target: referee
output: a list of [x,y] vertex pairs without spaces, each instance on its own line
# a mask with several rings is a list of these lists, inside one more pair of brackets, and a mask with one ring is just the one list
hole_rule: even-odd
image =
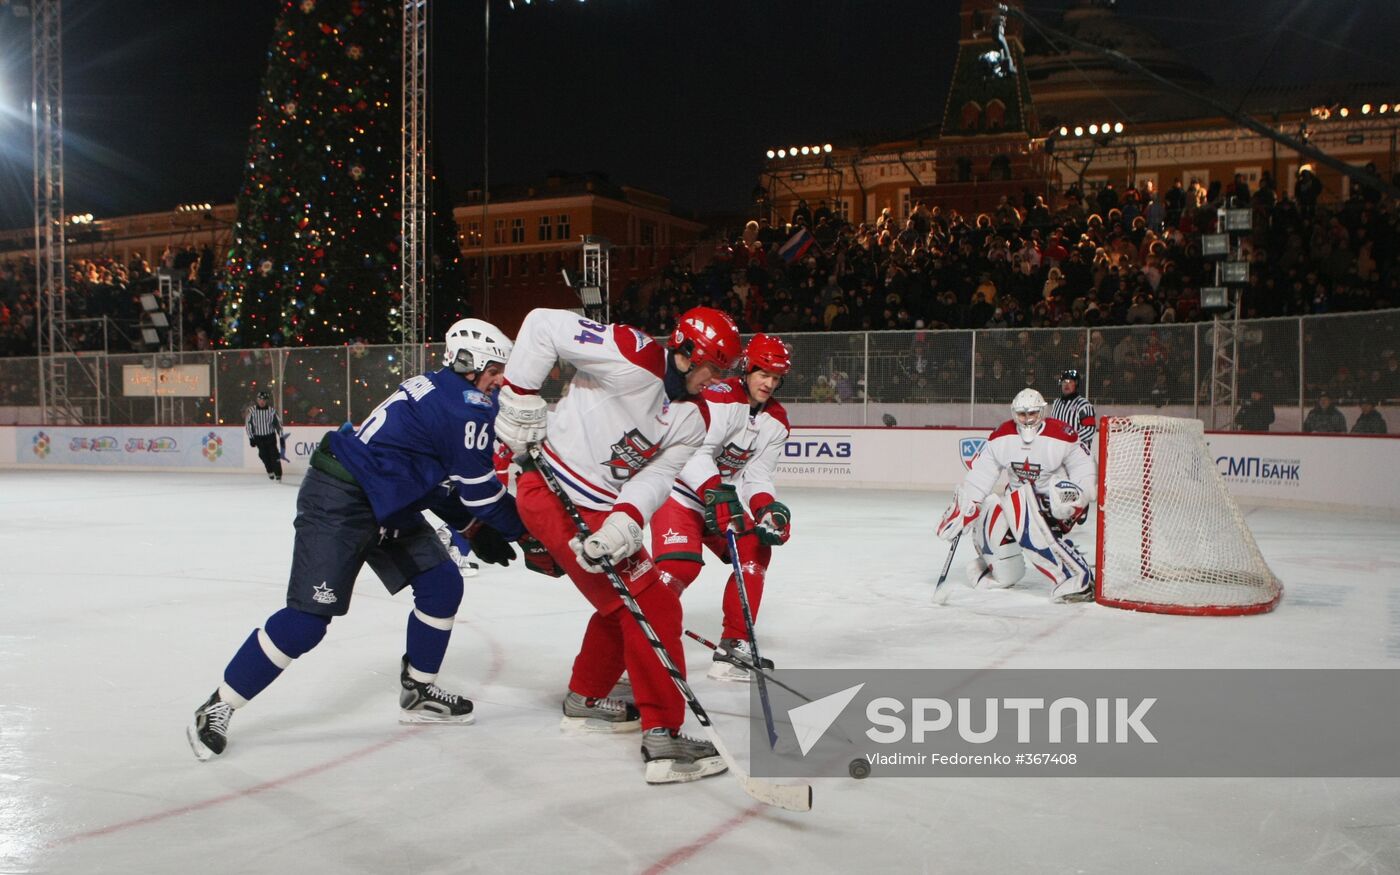
[[1052,405],[1050,417],[1066,423],[1071,431],[1077,433],[1080,442],[1087,450],[1092,450],[1095,431],[1095,410],[1091,403],[1079,393],[1080,375],[1078,369],[1067,369],[1061,374],[1060,381],[1061,396]]
[[283,429],[276,412],[269,407],[269,396],[264,390],[256,394],[255,406],[249,410],[246,425],[250,446],[256,448],[270,480],[282,481],[279,441]]

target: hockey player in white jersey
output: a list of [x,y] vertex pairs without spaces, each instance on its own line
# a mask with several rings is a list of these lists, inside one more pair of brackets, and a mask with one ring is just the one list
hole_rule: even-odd
[[[991,433],[938,526],[937,535],[949,542],[967,527],[972,525],[977,554],[967,569],[972,587],[1007,587],[1018,583],[1025,574],[1027,562],[1050,581],[1054,601],[1075,601],[1093,598],[1093,573],[1090,564],[1064,536],[1087,515],[1087,507],[1097,488],[1097,466],[1075,433],[1059,420],[1045,418],[1046,400],[1034,389],[1023,389],[1010,404],[1014,416]],[[1005,493],[997,496],[993,490],[1003,470],[1009,478]]]
[[[709,426],[703,447],[692,456],[673,487],[671,497],[651,520],[652,551],[664,581],[682,590],[695,580],[703,566],[703,548],[730,562],[725,532],[734,521],[742,532],[736,539],[747,597],[756,622],[773,547],[786,543],[790,535],[790,510],[777,499],[773,476],[790,431],[786,411],[773,396],[791,367],[790,351],[778,337],[757,333],[745,347],[744,376],[731,378],[708,388],[703,395],[709,411]],[[721,680],[749,681],[750,674],[732,654],[737,652],[752,660],[736,577],[731,572],[723,597],[722,650],[716,652],[709,676]],[[763,668],[773,667],[765,658]]]
[[[732,366],[740,351],[739,332],[726,314],[709,308],[695,308],[683,314],[666,350],[643,332],[625,325],[601,325],[564,310],[535,309],[523,322],[499,398],[496,435],[516,453],[523,470],[517,481],[517,504],[523,520],[593,606],[563,704],[563,726],[584,730],[615,732],[642,729],[646,780],[650,783],[687,782],[724,771],[725,764],[712,744],[680,735],[686,704],[642,631],[614,589],[599,560],[610,560],[680,671],[684,672],[681,605],[677,593],[664,584],[643,546],[643,526],[668,497],[673,482],[705,438],[707,411],[698,394]],[[524,452],[535,443],[594,534],[581,541],[573,521]],[[550,414],[537,391],[559,358],[578,369],[567,393]],[[608,697],[625,668],[635,695],[635,704]]]

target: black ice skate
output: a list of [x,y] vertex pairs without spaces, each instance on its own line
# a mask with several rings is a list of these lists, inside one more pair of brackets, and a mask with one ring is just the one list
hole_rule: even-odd
[[645,782],[652,784],[688,782],[726,771],[727,767],[714,746],[708,742],[682,735],[676,730],[658,727],[647,731],[643,736],[641,751],[646,764]]
[[196,710],[193,720],[187,728],[187,739],[197,760],[206,761],[222,753],[226,747],[228,725],[234,710],[232,706],[222,700],[216,690],[205,703]]
[[[715,651],[708,675],[711,679],[736,682],[750,682],[751,676],[748,667],[753,661],[753,654],[749,643],[746,639],[732,638],[722,638],[719,649]],[[766,671],[774,669],[773,661],[763,658],[759,667]]]
[[637,731],[641,728],[640,713],[633,703],[615,698],[587,698],[571,691],[563,701],[562,710],[561,728],[574,731],[611,733]]
[[454,723],[469,724],[474,721],[472,702],[463,696],[448,693],[433,683],[418,682],[410,676],[408,658],[404,656],[401,663],[400,723]]

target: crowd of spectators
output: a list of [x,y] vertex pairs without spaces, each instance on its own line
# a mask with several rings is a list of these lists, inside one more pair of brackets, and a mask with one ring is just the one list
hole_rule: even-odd
[[[1046,353],[1044,340],[1013,331],[984,336],[973,362],[980,380],[999,390],[1054,384],[1053,375],[1065,367],[1085,368],[1086,353],[1097,379],[1086,388],[1091,395],[1141,403],[1189,400],[1202,389],[1192,380],[1193,333],[1175,329],[1179,323],[1203,320],[1199,289],[1215,284],[1215,261],[1201,255],[1201,235],[1216,231],[1217,211],[1223,206],[1252,208],[1254,230],[1238,240],[1251,274],[1241,293],[1244,318],[1336,313],[1400,307],[1400,210],[1374,189],[1353,185],[1348,200],[1320,206],[1321,184],[1306,167],[1295,181],[1293,197],[1280,193],[1267,172],[1253,190],[1241,176],[1226,185],[1175,184],[1163,193],[1148,182],[1121,190],[1110,183],[1088,194],[1073,186],[1050,203],[1027,191],[1018,202],[1003,197],[997,209],[971,217],[917,201],[906,218],[886,209],[873,222],[849,223],[822,202],[814,210],[804,201],[781,227],[762,217],[719,241],[710,264],[698,272],[673,262],[650,284],[629,286],[613,318],[663,333],[677,314],[698,303],[719,307],[733,315],[744,331],[768,331],[801,339],[808,332],[905,330],[915,338],[898,356],[897,374],[870,374],[870,381],[911,400],[940,395],[940,387],[966,381],[968,354],[942,351],[941,329],[1067,329],[1063,356]],[[1337,373],[1306,374],[1308,399],[1327,387],[1349,402],[1358,401],[1368,380],[1378,397],[1400,397],[1400,380],[1387,374],[1400,338],[1381,333],[1342,344],[1353,357]],[[1267,333],[1246,336],[1240,376],[1280,402],[1297,398],[1297,343],[1278,343]],[[800,392],[839,400],[840,363],[823,362]],[[784,245],[804,229],[812,243],[798,258],[784,257]]]
[[[67,345],[75,351],[141,352],[139,328],[142,312],[138,295],[155,290],[157,268],[173,270],[183,281],[182,311],[185,346],[190,349],[207,349],[217,332],[214,287],[215,258],[211,247],[200,249],[192,247],[170,247],[163,252],[159,263],[153,267],[141,253],[133,253],[124,260],[118,256],[96,256],[73,259],[67,264],[66,297],[68,323]],[[32,356],[37,354],[38,309],[36,271],[32,255],[0,257],[0,356]]]

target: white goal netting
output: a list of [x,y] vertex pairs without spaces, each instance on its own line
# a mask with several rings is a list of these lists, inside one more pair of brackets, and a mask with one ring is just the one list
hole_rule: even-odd
[[1280,598],[1282,585],[1268,568],[1236,504],[1214,464],[1199,420],[1154,416],[1104,417],[1099,432],[1100,482],[1098,540],[1097,601],[1112,606],[1168,613],[1207,614],[1243,614],[1270,610]]

